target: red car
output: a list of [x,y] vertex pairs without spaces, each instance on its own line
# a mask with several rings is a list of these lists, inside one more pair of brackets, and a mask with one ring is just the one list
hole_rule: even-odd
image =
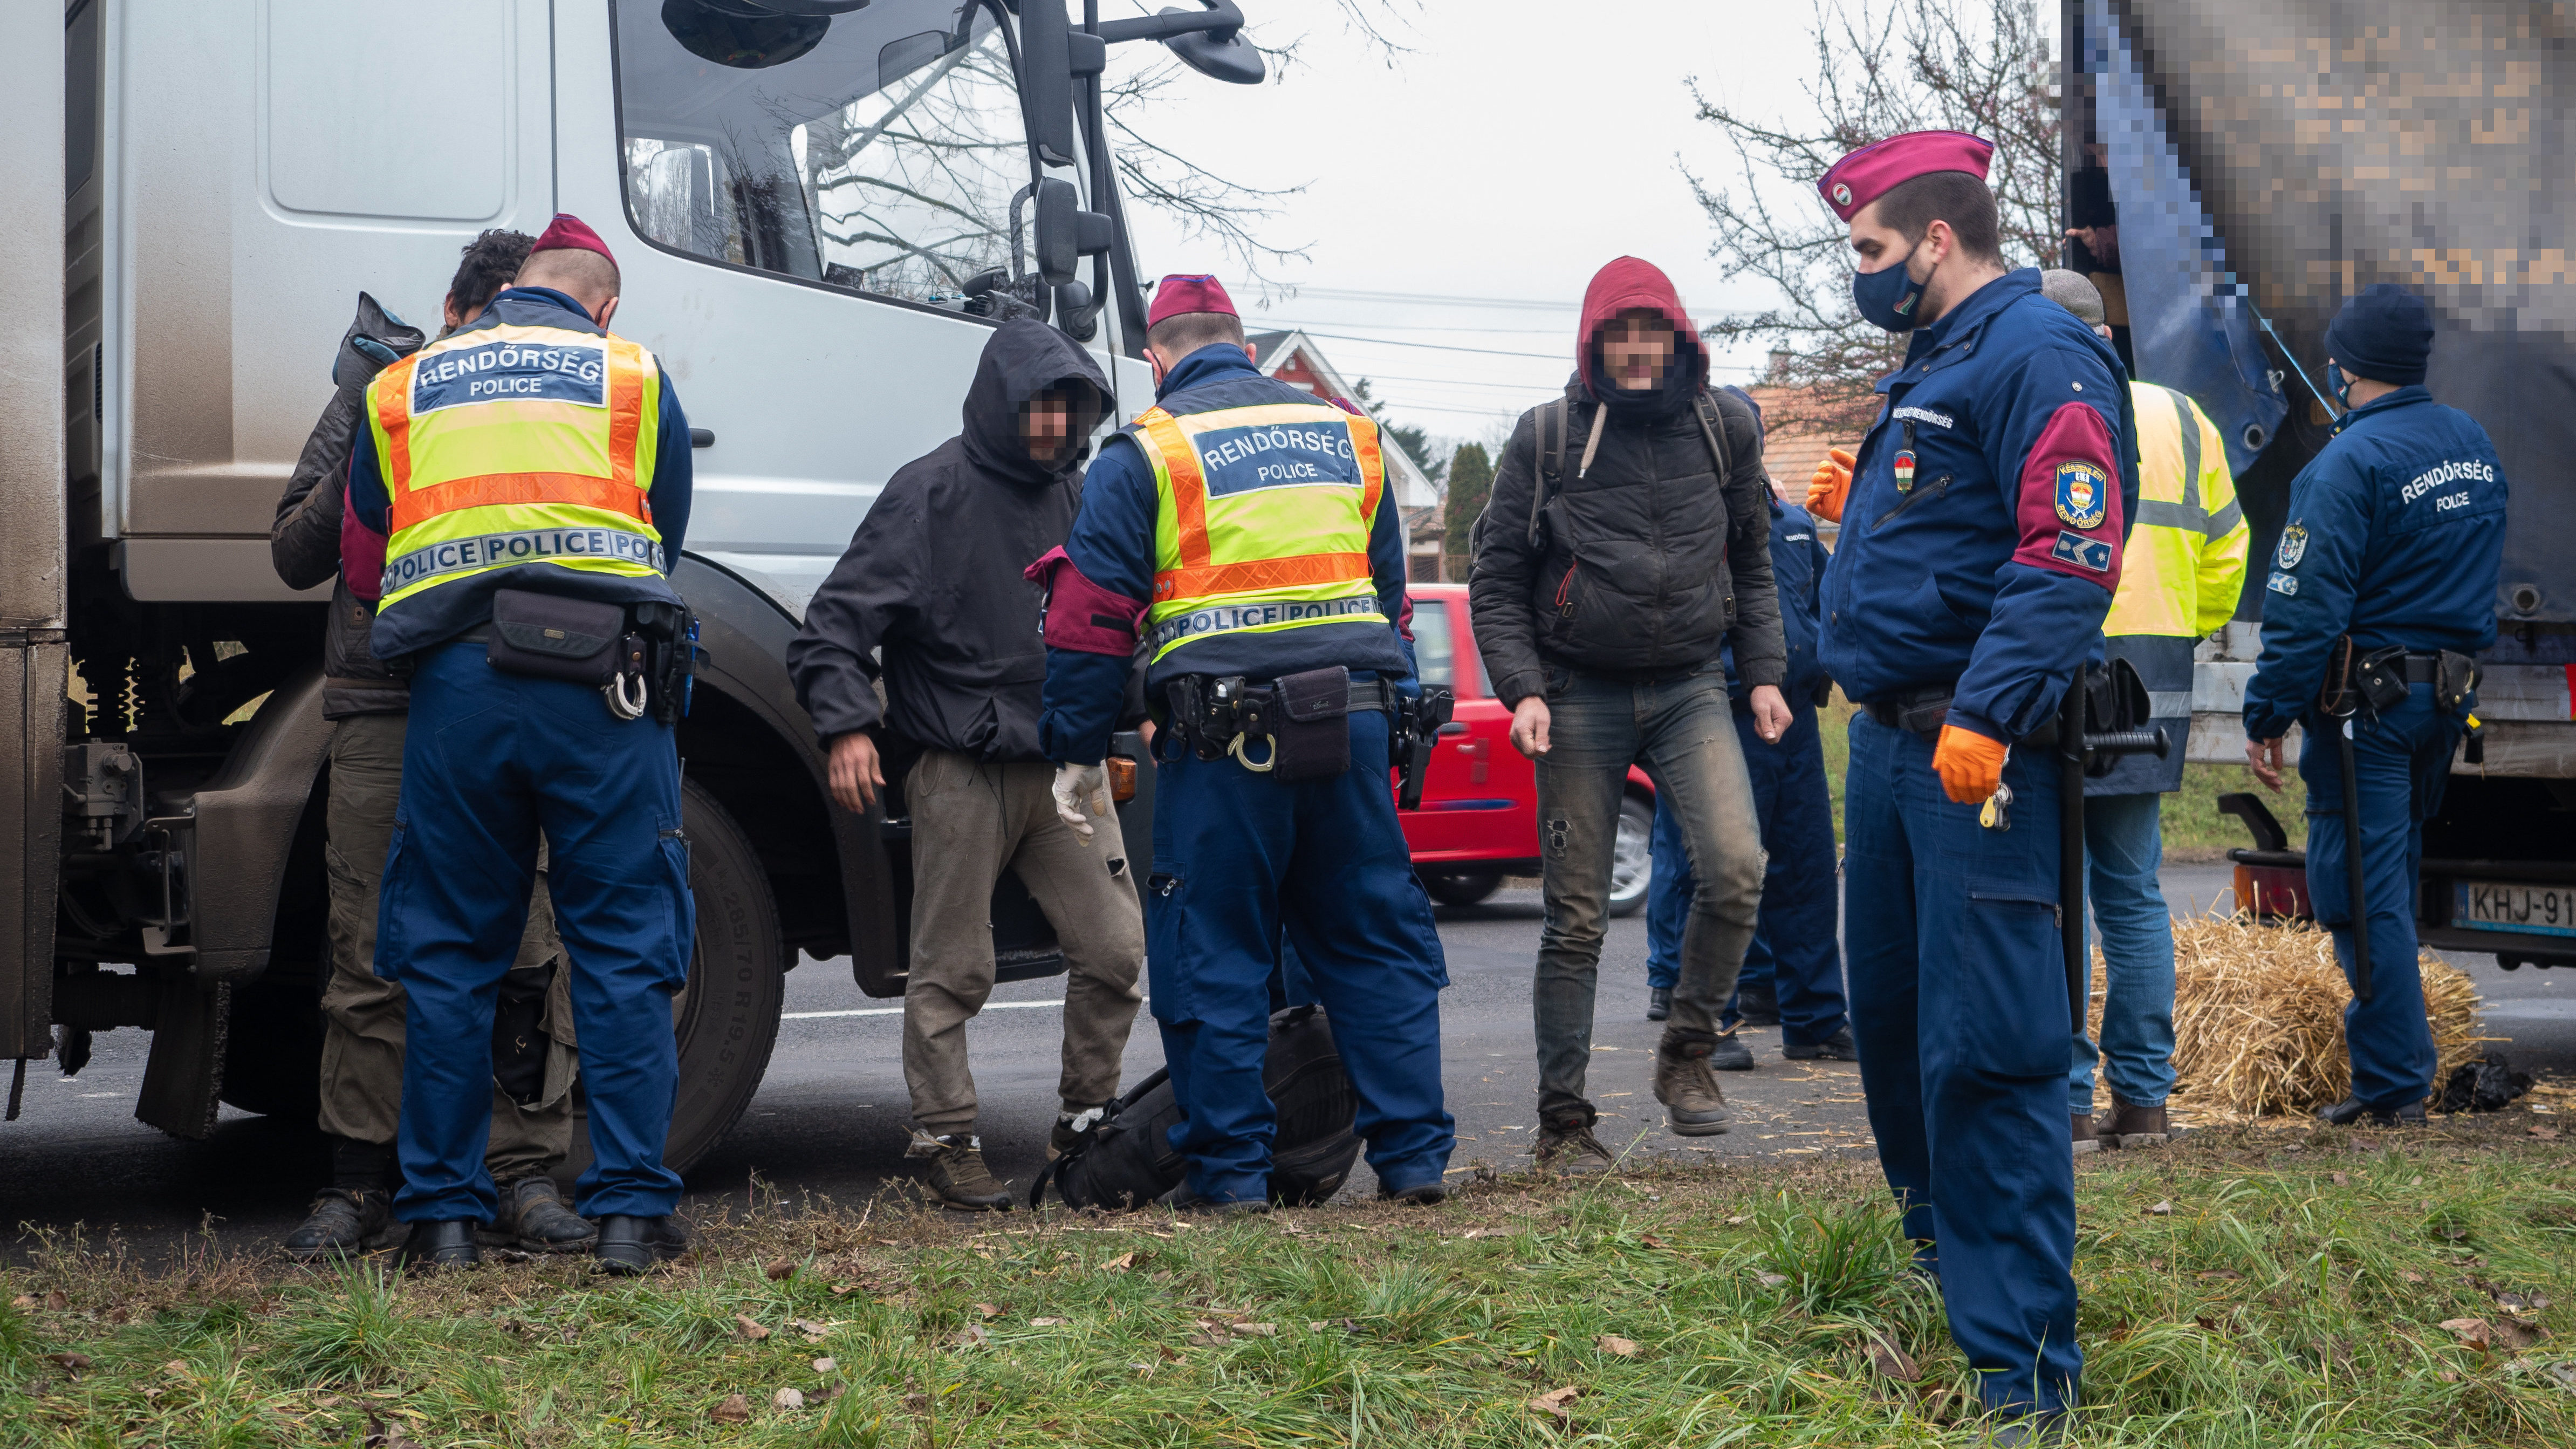
[[[1534,766],[1509,741],[1511,711],[1490,693],[1473,635],[1464,584],[1417,584],[1410,587],[1418,673],[1425,685],[1446,685],[1456,693],[1455,713],[1432,756],[1420,809],[1399,814],[1417,871],[1434,900],[1451,905],[1471,905],[1493,895],[1506,875],[1539,874]],[[1654,793],[1644,771],[1631,767],[1615,845],[1610,913],[1625,916],[1643,907],[1650,875]]]

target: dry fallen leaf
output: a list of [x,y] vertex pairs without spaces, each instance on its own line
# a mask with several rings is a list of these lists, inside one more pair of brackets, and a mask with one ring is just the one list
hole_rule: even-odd
[[1064,1326],[1069,1320],[1061,1317],[1038,1317],[1030,1319],[1030,1326],[1041,1328]]
[[1132,1250],[1100,1265],[1103,1271],[1123,1271],[1133,1267],[1135,1256]]
[[792,1276],[795,1271],[795,1264],[790,1260],[782,1258],[770,1262],[764,1266],[765,1277],[772,1281],[782,1281]]
[[389,1426],[371,1412],[368,1418],[368,1431],[360,1441],[364,1449],[417,1449],[417,1442],[406,1437],[399,1422]]
[[2421,1284],[2427,1281],[2423,1275],[2410,1270],[2401,1270],[2400,1277],[2405,1281],[2410,1283]]
[[737,1393],[729,1396],[709,1411],[709,1418],[715,1422],[731,1424],[747,1423],[753,1414],[747,1396]]
[[782,1387],[775,1392],[772,1401],[775,1407],[784,1410],[797,1410],[805,1407],[805,1395],[795,1387]]
[[2331,1180],[2336,1187],[2345,1187],[2350,1185],[2350,1175],[2341,1171],[2331,1173]]
[[38,1300],[31,1294],[22,1293],[12,1298],[12,1306],[22,1310],[38,1306]]
[[837,1367],[836,1359],[829,1357],[821,1357],[813,1360],[811,1367],[816,1374],[828,1375],[834,1372]]
[[1229,1331],[1242,1336],[1267,1337],[1275,1337],[1278,1331],[1276,1324],[1266,1323],[1238,1323],[1228,1324]]
[[985,1302],[979,1302],[973,1305],[977,1313],[982,1317],[988,1319],[1000,1316],[1002,1310],[995,1305]]
[[967,1326],[954,1336],[954,1341],[957,1346],[967,1348],[981,1347],[989,1341],[989,1334],[981,1324],[973,1324]]
[[164,1374],[183,1379],[194,1379],[193,1369],[184,1361],[175,1359],[163,1364]]
[[2484,1319],[2470,1318],[2456,1318],[2440,1322],[2440,1327],[2454,1333],[2465,1345],[2482,1350],[2490,1349],[2496,1336],[2495,1328]]
[[1306,1326],[1309,1332],[1322,1332],[1327,1326],[1326,1321],[1309,1321]]
[[2171,1215],[2174,1210],[2173,1204],[2168,1200],[2161,1200],[2145,1210],[2150,1215]]
[[1528,1400],[1528,1406],[1534,1410],[1555,1415],[1561,1420],[1571,1418],[1566,1405],[1579,1396],[1582,1390],[1576,1386],[1565,1386],[1538,1395]]
[[1874,1337],[1869,1342],[1869,1355],[1873,1367],[1883,1376],[1911,1383],[1920,1377],[1919,1369],[1913,1360],[1900,1349],[1883,1339]]
[[857,1290],[856,1285],[848,1284],[833,1284],[829,1291],[835,1296],[844,1296]]
[[70,1304],[67,1296],[60,1288],[48,1292],[45,1299],[45,1307],[50,1310],[59,1311],[66,1309]]
[[75,1352],[66,1351],[44,1355],[45,1360],[54,1364],[63,1370],[67,1376],[75,1377],[92,1366],[91,1357]]
[[741,1337],[752,1342],[764,1341],[771,1336],[771,1330],[745,1314],[738,1313],[735,1318],[738,1332]]
[[810,1343],[821,1343],[829,1336],[830,1325],[809,1320],[791,1320],[790,1327],[795,1329]]
[[1633,1340],[1618,1335],[1602,1334],[1597,1337],[1596,1344],[1604,1352],[1624,1358],[1632,1358],[1640,1353],[1640,1345]]
[[2556,1127],[2540,1126],[2534,1126],[2527,1129],[2530,1136],[2542,1140],[2556,1140],[2561,1136],[2560,1131]]
[[1640,1241],[1644,1246],[1654,1249],[1665,1249],[1671,1246],[1667,1241],[1652,1233],[1640,1234]]
[[1750,1220],[1747,1215],[1731,1215],[1724,1220],[1726,1226],[1739,1226]]
[[1774,1287],[1784,1284],[1790,1280],[1784,1275],[1767,1272],[1761,1272],[1756,1275],[1758,1284],[1764,1287]]
[[2438,1372],[2436,1376],[2439,1381],[2447,1383],[2456,1383],[2461,1382],[2463,1376],[2455,1372],[2446,1370]]
[[2498,1305],[2509,1313],[2519,1316],[2533,1315],[2552,1306],[2553,1300],[2543,1294],[2534,1293],[2530,1294],[2498,1290],[2493,1295]]

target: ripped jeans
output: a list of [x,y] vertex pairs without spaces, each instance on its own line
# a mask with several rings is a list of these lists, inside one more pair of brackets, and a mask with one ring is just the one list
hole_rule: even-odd
[[1630,765],[1642,766],[1679,818],[1695,882],[1668,1030],[1715,1033],[1756,927],[1765,863],[1749,778],[1733,720],[1722,667],[1714,659],[1701,671],[1643,680],[1596,675],[1552,665],[1546,670],[1551,750],[1537,760],[1536,779],[1546,912],[1533,986],[1541,1117],[1589,1105],[1585,1093],[1600,949],[1604,937],[1616,838]]

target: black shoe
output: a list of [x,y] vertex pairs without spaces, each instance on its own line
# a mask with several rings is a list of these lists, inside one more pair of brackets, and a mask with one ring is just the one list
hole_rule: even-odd
[[1811,1044],[1785,1044],[1782,1050],[1784,1058],[1796,1060],[1858,1061],[1857,1048],[1848,1028],[1840,1030],[1823,1042]]
[[2356,1098],[2348,1098],[2331,1106],[2319,1110],[2318,1117],[2330,1125],[2342,1126],[2363,1125],[2381,1127],[2420,1126],[2425,1124],[2425,1112],[2422,1102],[2415,1102],[2393,1109],[2370,1107]]
[[399,1262],[405,1269],[416,1272],[454,1269],[474,1266],[480,1262],[480,1251],[475,1238],[476,1221],[468,1219],[416,1222],[400,1251]]
[[574,1213],[564,1202],[551,1178],[540,1175],[504,1185],[501,1189],[501,1221],[508,1228],[515,1246],[528,1252],[547,1253],[579,1252],[589,1249],[597,1230],[586,1220]]
[[388,1222],[390,1193],[333,1187],[317,1195],[306,1218],[281,1244],[282,1254],[303,1262],[362,1253],[368,1240],[384,1229]]
[[1669,1018],[1672,999],[1672,987],[1652,987],[1650,991],[1649,1004],[1645,1014],[1648,1021],[1663,1021]]
[[1392,1190],[1382,1188],[1378,1196],[1381,1201],[1402,1203],[1419,1206],[1438,1205],[1446,1200],[1448,1191],[1443,1180],[1433,1179],[1408,1188]]
[[657,1264],[678,1258],[688,1250],[687,1232],[670,1216],[649,1217],[609,1214],[598,1219],[598,1236],[593,1252],[600,1269],[619,1276],[641,1275]]
[[1759,1028],[1777,1028],[1781,1023],[1776,992],[1771,990],[1739,988],[1736,1005],[1741,1018],[1739,1024]]
[[1731,1031],[1716,1038],[1707,1060],[1710,1069],[1726,1071],[1749,1071],[1754,1069],[1755,1061],[1749,1047],[1742,1043],[1735,1032]]

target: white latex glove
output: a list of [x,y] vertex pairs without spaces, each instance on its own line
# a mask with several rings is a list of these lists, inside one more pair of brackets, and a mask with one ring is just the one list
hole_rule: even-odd
[[1113,810],[1107,773],[1103,764],[1084,765],[1069,763],[1059,766],[1051,786],[1058,816],[1087,841],[1094,833],[1090,819],[1109,819]]

